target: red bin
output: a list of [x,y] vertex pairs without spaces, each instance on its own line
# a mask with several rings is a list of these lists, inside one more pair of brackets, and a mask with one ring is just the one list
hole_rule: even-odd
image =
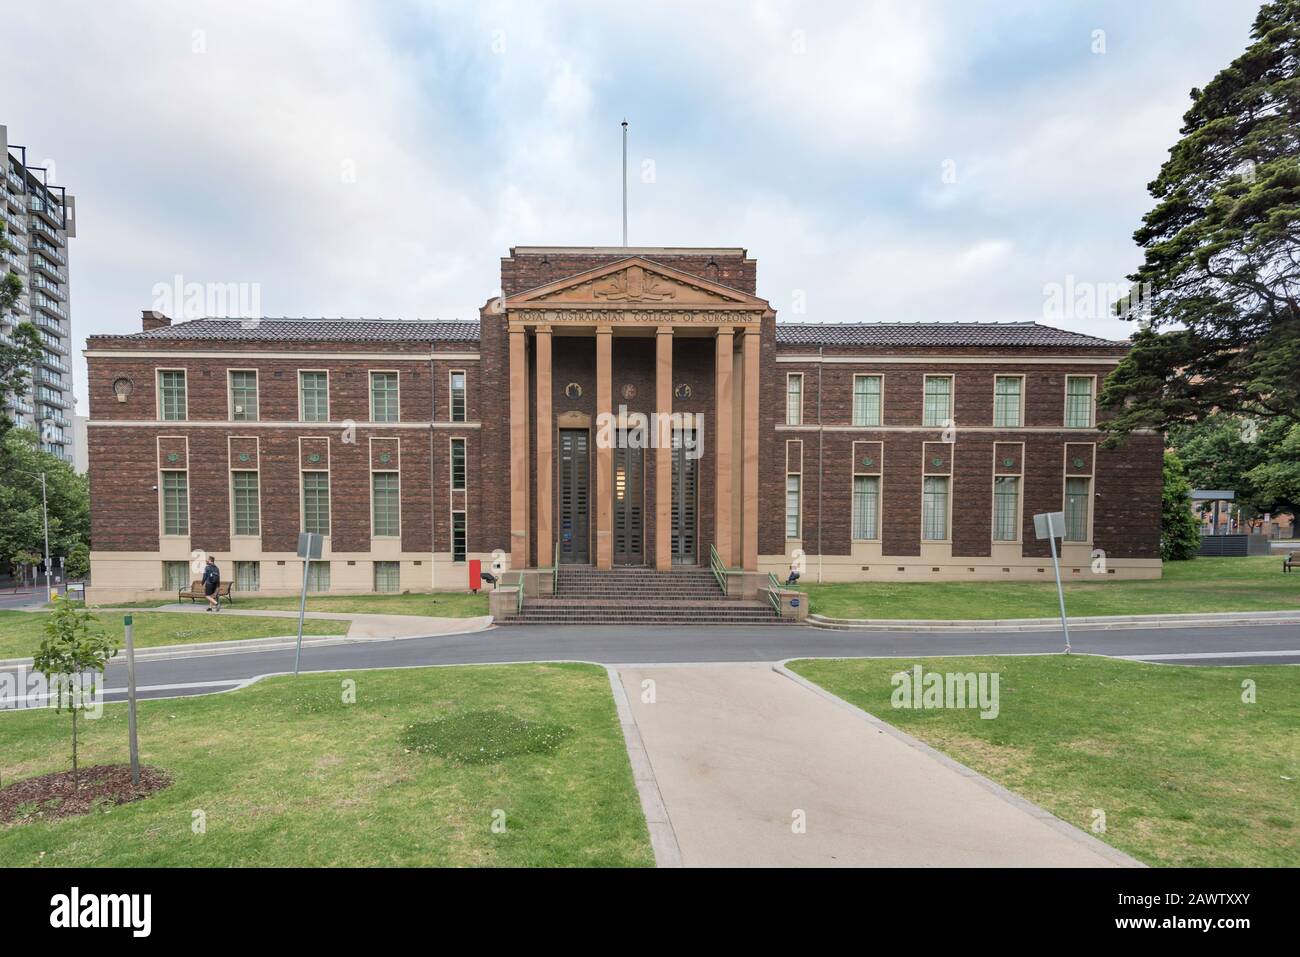
[[481,586],[481,560],[477,559],[473,559],[468,562],[469,574],[469,586],[472,592],[477,592]]

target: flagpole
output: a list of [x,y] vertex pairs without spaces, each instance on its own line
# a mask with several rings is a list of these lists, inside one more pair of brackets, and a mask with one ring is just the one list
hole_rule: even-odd
[[625,119],[622,123],[622,171],[623,175],[622,192],[622,244],[625,248],[628,244],[627,223],[627,145],[628,123]]

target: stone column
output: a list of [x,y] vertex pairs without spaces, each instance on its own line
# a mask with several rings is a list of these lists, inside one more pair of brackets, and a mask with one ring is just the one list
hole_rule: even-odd
[[596,544],[596,567],[606,569],[612,568],[612,447],[609,441],[601,441],[612,437],[615,430],[601,428],[602,422],[609,422],[612,415],[612,330],[608,325],[596,329],[596,419],[594,431],[596,446],[596,517],[597,521]]
[[672,366],[673,330],[671,326],[659,326],[656,331],[656,397],[655,408],[658,418],[655,452],[655,531],[656,569],[669,570],[672,566],[671,538],[672,472],[672,401],[673,397]]
[[548,567],[554,562],[553,541],[553,485],[554,465],[552,459],[553,437],[552,406],[552,339],[550,326],[538,326],[535,340],[537,484],[537,532],[537,566]]
[[[743,436],[743,568],[747,571],[757,571],[758,556],[759,398],[760,333],[758,327],[746,330],[743,340],[744,380],[745,385]],[[773,502],[768,507],[782,507],[782,502]]]
[[732,444],[733,361],[734,329],[720,327],[715,338],[715,426],[712,438],[715,446],[715,545],[722,562],[730,567],[734,562],[732,552]]
[[529,493],[528,410],[526,348],[526,330],[522,327],[511,327],[509,333],[510,413],[511,567],[516,570],[528,567]]

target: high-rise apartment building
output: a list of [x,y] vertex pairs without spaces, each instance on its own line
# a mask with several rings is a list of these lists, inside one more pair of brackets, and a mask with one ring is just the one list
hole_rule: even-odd
[[68,239],[75,236],[75,198],[51,181],[50,171],[31,155],[29,148],[10,142],[7,128],[0,124],[0,153],[5,159],[3,200],[0,204],[0,216],[6,224],[5,235],[12,247],[4,256],[0,272],[13,271],[22,279],[23,291],[14,314],[0,316],[0,338],[8,337],[16,324],[29,319],[38,329],[43,347],[41,359],[31,371],[31,387],[23,397],[5,396],[1,398],[16,424],[39,432],[41,447],[72,463],[75,457],[72,418],[75,408],[71,363],[72,347],[69,296]]

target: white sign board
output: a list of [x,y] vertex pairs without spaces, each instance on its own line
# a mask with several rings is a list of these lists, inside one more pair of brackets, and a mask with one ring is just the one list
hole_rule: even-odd
[[1034,515],[1035,530],[1037,539],[1058,538],[1062,537],[1064,526],[1064,512],[1054,512],[1052,513],[1041,513]]
[[315,533],[300,533],[298,542],[297,557],[314,560],[319,560],[322,554],[323,536]]

